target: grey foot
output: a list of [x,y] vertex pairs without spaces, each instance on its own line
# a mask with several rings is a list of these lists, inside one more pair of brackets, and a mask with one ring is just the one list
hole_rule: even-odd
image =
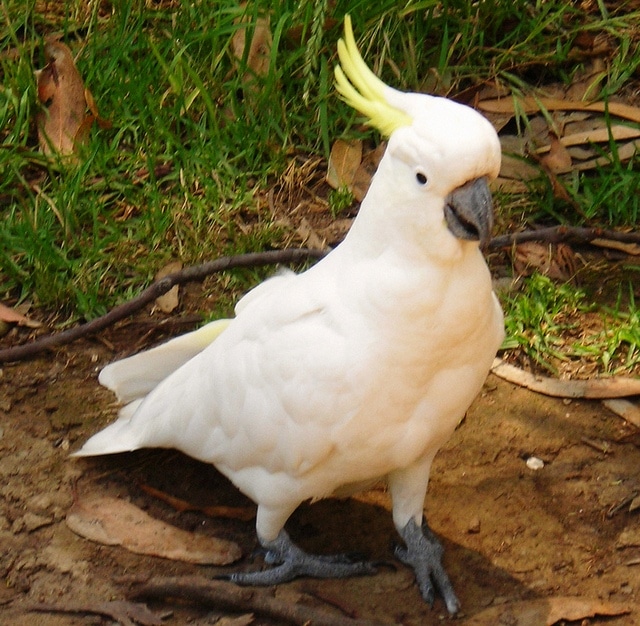
[[435,590],[437,589],[442,597],[450,614],[456,614],[461,607],[448,576],[442,564],[443,547],[425,523],[422,529],[417,525],[413,519],[399,532],[407,547],[397,547],[395,553],[398,559],[414,570],[420,591],[425,601],[432,605],[435,598]]
[[238,572],[230,575],[229,580],[241,585],[273,585],[290,581],[297,577],[306,576],[321,578],[341,578],[376,573],[373,565],[367,562],[353,562],[343,555],[322,556],[305,553],[293,543],[286,532],[282,530],[274,541],[262,544],[266,551],[265,561],[276,566],[268,570],[253,572]]

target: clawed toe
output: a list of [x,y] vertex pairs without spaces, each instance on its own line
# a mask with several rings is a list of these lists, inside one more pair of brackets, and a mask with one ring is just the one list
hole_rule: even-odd
[[283,563],[267,570],[251,572],[237,572],[230,574],[228,580],[239,585],[254,586],[263,586],[279,584],[292,580],[297,576],[291,563]]
[[442,565],[443,548],[435,536],[425,525],[425,529],[418,526],[415,521],[411,520],[400,532],[407,547],[400,546],[396,547],[395,552],[397,558],[406,565],[413,568],[422,597],[428,604],[433,605],[435,598],[435,589],[439,591],[450,614],[454,614],[459,611],[460,605],[448,576]]
[[282,531],[274,541],[262,543],[265,550],[265,562],[276,566],[266,570],[254,572],[237,572],[229,575],[228,579],[235,583],[242,585],[274,585],[290,581],[301,576],[309,576],[319,578],[341,578],[353,576],[374,574],[376,570],[373,564],[365,561],[354,561],[352,555],[312,555],[305,552],[292,543],[285,531]]

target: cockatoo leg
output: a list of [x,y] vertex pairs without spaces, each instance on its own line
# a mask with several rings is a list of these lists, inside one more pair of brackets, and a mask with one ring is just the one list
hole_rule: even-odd
[[425,601],[432,605],[434,601],[436,588],[440,593],[450,614],[455,614],[460,609],[460,605],[448,576],[442,564],[442,557],[444,550],[440,542],[429,528],[425,520],[420,528],[412,518],[399,532],[407,547],[397,546],[395,553],[398,559],[414,570],[420,591]]
[[312,555],[305,552],[293,543],[286,531],[281,530],[275,540],[261,542],[263,547],[266,551],[265,561],[276,566],[267,570],[256,572],[238,572],[230,575],[229,580],[241,585],[272,585],[287,582],[301,576],[307,576],[319,578],[341,578],[375,573],[375,567],[369,562],[353,562],[345,555]]

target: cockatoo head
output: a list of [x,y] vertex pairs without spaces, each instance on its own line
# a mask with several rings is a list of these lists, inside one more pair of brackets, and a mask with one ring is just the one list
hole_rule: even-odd
[[497,176],[500,168],[501,150],[497,134],[489,121],[472,108],[445,98],[422,94],[401,92],[386,85],[369,70],[357,49],[349,16],[345,20],[345,38],[338,42],[338,52],[341,65],[335,69],[337,88],[345,101],[367,117],[367,122],[389,138],[387,150],[379,169],[392,170],[392,175],[384,177],[394,181],[394,189],[388,189],[398,200],[398,206],[425,207],[420,225],[431,232],[445,231],[449,239],[479,241],[482,247],[489,242],[493,222],[491,197],[487,183]]

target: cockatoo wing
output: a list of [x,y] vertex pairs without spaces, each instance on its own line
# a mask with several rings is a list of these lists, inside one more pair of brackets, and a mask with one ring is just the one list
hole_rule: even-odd
[[208,346],[226,329],[231,320],[221,319],[207,324],[195,331],[182,335],[151,349],[107,365],[99,374],[99,382],[105,387],[113,391],[120,402],[128,403],[146,396],[164,379]]
[[246,308],[248,304],[264,297],[269,297],[272,291],[280,288],[295,277],[295,273],[287,269],[281,269],[278,273],[259,284],[248,292],[236,303],[235,310],[236,315],[240,314],[244,308]]
[[[120,402],[130,403],[145,397],[164,379],[211,344],[229,325],[231,319],[220,319],[207,324],[197,330],[175,338],[153,348],[110,364],[103,368],[99,375],[99,382],[114,393]],[[281,282],[294,274],[289,271],[283,271],[255,287],[239,300],[235,308],[236,313],[242,310],[247,304],[263,297]],[[133,407],[128,407],[127,412],[131,412]]]
[[[471,376],[466,351],[448,351],[450,338],[437,324],[434,330],[419,317],[414,320],[416,331],[408,341],[397,341],[397,317],[385,298],[378,302],[365,290],[357,297],[362,275],[377,275],[382,290],[387,279],[400,287],[399,297],[406,301],[404,290],[408,287],[394,275],[384,276],[377,261],[359,266],[356,276],[343,273],[344,262],[338,248],[322,263],[302,274],[279,277],[257,297],[249,298],[217,339],[159,384],[146,398],[126,408],[118,421],[90,439],[79,452],[79,456],[114,453],[146,447],[173,447],[203,461],[211,462],[257,503],[292,499],[296,504],[307,498],[328,496],[340,487],[382,477],[401,463],[409,463],[423,452],[425,441],[451,430],[470,401],[469,393],[443,394],[438,390],[458,384],[455,372],[463,370],[474,395],[490,364],[478,363],[481,373]],[[471,320],[469,333],[487,334]],[[454,303],[462,301],[456,292],[451,298]],[[406,366],[417,370],[407,377]]]
[[[144,399],[127,408],[116,422],[92,437],[76,455],[89,456],[134,450],[143,447],[170,447],[180,449],[194,458],[213,463],[255,501],[292,500],[294,507],[301,500],[318,495],[328,495],[344,481],[344,468],[338,468],[320,485],[299,479],[325,460],[339,444],[339,426],[354,413],[359,403],[360,393],[350,379],[358,361],[366,357],[365,350],[345,359],[346,345],[350,340],[333,317],[336,312],[319,304],[312,281],[297,278],[285,288],[273,290],[269,297],[256,298],[242,309],[215,341],[164,380]],[[344,388],[352,388],[352,393],[340,393]]]

